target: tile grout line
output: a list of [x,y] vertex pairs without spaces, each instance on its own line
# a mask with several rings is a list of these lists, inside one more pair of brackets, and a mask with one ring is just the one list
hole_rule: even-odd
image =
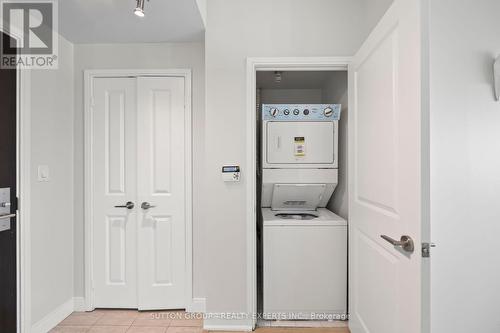
[[[139,317],[140,311],[137,316],[137,318],[136,316],[132,322],[130,327],[132,327],[135,322]],[[127,329],[127,332],[129,329],[131,328]]]

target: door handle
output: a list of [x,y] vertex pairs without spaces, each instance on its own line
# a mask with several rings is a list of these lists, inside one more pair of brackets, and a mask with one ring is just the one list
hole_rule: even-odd
[[0,219],[8,219],[16,217],[16,214],[8,214],[4,215],[0,215]]
[[133,202],[129,201],[124,205],[118,205],[113,207],[118,208],[125,208],[129,209],[129,210],[134,208],[134,206],[135,206]]
[[381,235],[381,238],[385,240],[391,244],[396,247],[402,247],[403,250],[407,252],[412,253],[414,250],[414,243],[411,237],[406,235],[401,236],[400,241],[398,241],[390,237],[385,235]]
[[145,210],[149,210],[148,209],[156,207],[157,206],[152,205],[148,202],[144,202],[141,204],[141,208]]

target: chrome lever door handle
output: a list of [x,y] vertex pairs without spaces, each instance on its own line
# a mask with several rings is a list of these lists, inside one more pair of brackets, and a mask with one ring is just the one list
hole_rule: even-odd
[[398,247],[402,247],[403,250],[407,252],[412,253],[414,250],[414,243],[410,236],[405,235],[401,236],[400,241],[398,241],[390,237],[385,235],[381,235],[381,238],[385,240],[394,246]]
[[141,204],[141,208],[145,210],[149,210],[148,209],[156,207],[157,206],[152,205],[148,202],[144,202]]
[[15,213],[13,214],[0,215],[0,219],[7,219],[16,217],[16,214]]
[[135,206],[133,202],[129,201],[124,205],[118,205],[113,207],[118,208],[125,208],[129,209],[129,210],[134,208],[134,206]]

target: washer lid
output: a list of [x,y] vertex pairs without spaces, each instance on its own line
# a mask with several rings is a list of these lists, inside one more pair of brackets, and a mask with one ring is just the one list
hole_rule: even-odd
[[[319,208],[315,211],[274,211],[269,208],[262,208],[261,212],[263,220],[263,227],[288,226],[324,226],[347,227],[347,221],[329,210],[324,208]],[[295,213],[310,213],[318,216],[319,217],[309,220],[284,219],[277,215],[285,213]]]
[[271,205],[271,210],[302,210],[315,210],[318,206],[324,194],[327,187],[326,184],[274,184]]

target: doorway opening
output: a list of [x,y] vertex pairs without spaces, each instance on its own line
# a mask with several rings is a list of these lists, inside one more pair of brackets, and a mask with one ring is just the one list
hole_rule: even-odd
[[[4,188],[0,200],[0,217],[1,249],[1,261],[2,281],[0,291],[2,303],[1,327],[9,331],[14,330],[22,331],[30,327],[31,311],[31,291],[30,228],[30,200],[31,188],[30,184],[31,170],[30,160],[31,142],[31,118],[30,114],[31,94],[31,70],[19,66],[14,69],[0,69],[2,93],[2,106],[0,114],[4,144],[0,154],[5,162],[0,169],[0,187]],[[15,28],[9,31],[0,28],[0,34],[7,46],[22,41],[23,32]]]
[[[18,145],[17,141],[18,135],[18,101],[17,97],[18,91],[18,74],[16,69],[0,68],[0,88],[2,92],[0,111],[0,132],[2,136],[2,147],[0,151],[0,202],[0,273],[0,326],[6,331],[15,332],[18,326],[18,273],[18,240],[19,226],[17,214],[18,206],[17,202],[18,190]],[[0,31],[1,37],[5,46],[17,42],[9,35]]]
[[[254,325],[261,326],[298,326],[307,327],[330,326],[345,327],[347,316],[347,228],[348,208],[347,185],[347,115],[348,105],[347,59],[330,59],[330,63],[310,61],[302,64],[261,63],[249,61],[249,70],[254,70],[254,107],[252,113],[254,128],[254,146],[255,180],[252,191],[255,195],[254,208],[256,213],[252,222],[255,234],[255,282],[254,309],[260,315]],[[293,155],[292,159],[307,165],[288,168],[287,161],[279,165],[272,165],[270,148],[275,145]],[[276,202],[297,202],[310,199],[317,196],[321,198],[304,212],[296,207],[290,211],[277,211]],[[322,115],[325,108],[337,106],[341,109],[340,119],[334,122]],[[296,124],[294,132],[289,139],[286,132],[294,115],[304,122]],[[291,299],[281,304],[274,302],[286,294],[287,282]],[[328,165],[328,161],[319,161],[324,154],[334,156],[335,164]],[[275,105],[278,116],[266,116]],[[323,288],[329,296],[321,298],[317,291]],[[324,138],[328,141],[325,145],[316,145],[315,141]],[[317,254],[313,261],[307,259],[313,252]],[[325,147],[328,152],[315,150],[320,146]],[[273,135],[274,127],[278,128],[279,135]],[[279,175],[282,171],[289,174],[284,178]],[[279,120],[285,120],[281,129]],[[309,134],[303,134],[310,125]],[[323,242],[317,239],[323,233]],[[296,141],[299,131],[301,142]],[[298,200],[288,200],[290,195]],[[294,104],[298,110],[291,109]]]

